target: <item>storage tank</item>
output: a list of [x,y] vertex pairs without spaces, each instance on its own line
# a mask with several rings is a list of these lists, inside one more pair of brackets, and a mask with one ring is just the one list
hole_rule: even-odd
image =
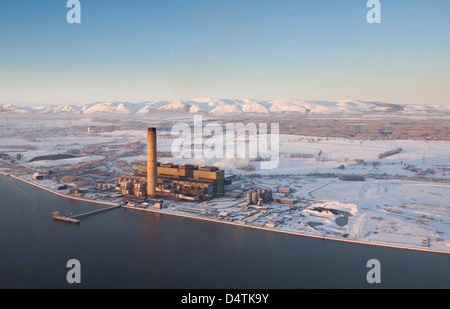
[[252,203],[256,205],[258,201],[257,194],[258,193],[254,192],[252,194]]
[[252,194],[253,193],[249,192],[247,194],[247,204],[251,204],[252,200]]

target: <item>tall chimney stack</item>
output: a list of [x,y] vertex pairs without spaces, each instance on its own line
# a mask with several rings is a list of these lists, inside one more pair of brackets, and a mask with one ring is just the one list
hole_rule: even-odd
[[147,135],[147,196],[151,197],[155,197],[156,193],[157,175],[157,149],[156,132],[156,128],[148,128]]

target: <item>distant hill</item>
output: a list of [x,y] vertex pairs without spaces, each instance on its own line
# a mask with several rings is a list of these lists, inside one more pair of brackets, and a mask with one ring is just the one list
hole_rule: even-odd
[[321,101],[293,99],[279,99],[263,101],[251,99],[234,99],[201,98],[191,100],[132,102],[96,102],[81,106],[73,105],[51,105],[35,107],[24,107],[13,105],[0,105],[0,114],[138,114],[163,113],[178,114],[195,113],[215,115],[230,115],[253,114],[261,115],[294,114],[316,114],[320,115],[345,114],[383,113],[396,114],[433,113],[450,113],[450,105],[431,104],[427,105],[402,105],[380,102],[373,102],[358,100]]

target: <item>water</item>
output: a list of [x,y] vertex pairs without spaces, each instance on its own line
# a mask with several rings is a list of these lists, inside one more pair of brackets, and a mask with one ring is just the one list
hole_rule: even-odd
[[[0,176],[0,288],[74,288],[66,282],[67,260],[78,259],[81,264],[81,288],[98,288],[217,289],[280,289],[327,288],[450,288],[450,255],[420,252],[345,243],[304,237],[198,220],[121,208],[83,218],[79,225],[53,221],[51,217],[52,212],[58,210],[62,216],[71,213],[76,214],[106,207],[62,198],[11,178]],[[369,284],[365,278],[370,269],[365,266],[369,259],[378,259],[381,264],[381,284]]]

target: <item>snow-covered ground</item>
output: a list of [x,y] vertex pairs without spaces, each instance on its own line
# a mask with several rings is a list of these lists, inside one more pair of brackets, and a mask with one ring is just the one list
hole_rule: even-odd
[[[269,188],[276,192],[279,187],[291,187],[292,193],[274,193],[274,197],[295,200],[294,204],[269,203],[264,205],[268,209],[258,209],[245,206],[245,198],[220,198],[197,204],[167,202],[163,211],[205,217],[229,222],[311,235],[332,237],[371,243],[396,245],[450,252],[450,141],[380,140],[357,140],[338,138],[321,138],[305,136],[280,135],[280,161],[275,169],[260,169],[260,162],[250,159],[221,158],[205,159],[174,159],[169,156],[159,156],[159,162],[187,163],[199,165],[215,165],[238,177],[242,189],[233,193],[243,193],[254,188]],[[129,119],[114,122],[88,117],[48,119],[10,121],[11,130],[0,137],[0,154],[10,155],[5,161],[43,171],[95,161],[101,162],[100,168],[106,171],[121,173],[120,169],[113,160],[125,161],[129,170],[137,167],[135,162],[146,160],[145,148],[140,152],[112,158],[108,151],[119,154],[127,150],[130,144],[138,142],[146,143],[146,128],[130,125]],[[158,151],[169,153],[175,137],[171,136],[169,127],[158,129]],[[53,155],[62,153],[77,153],[75,158],[27,162],[36,156]],[[364,175],[364,181],[347,181],[339,179],[343,175]],[[401,148],[398,154],[379,159],[379,154]],[[10,167],[0,164],[0,170],[9,173],[15,173]],[[50,187],[54,185],[54,181],[46,180],[40,184]],[[84,153],[89,145],[94,152]],[[147,125],[157,125],[157,118]],[[98,198],[98,194],[88,194],[86,196]],[[254,102],[244,102],[250,108]],[[30,180],[31,174],[21,176]]]

